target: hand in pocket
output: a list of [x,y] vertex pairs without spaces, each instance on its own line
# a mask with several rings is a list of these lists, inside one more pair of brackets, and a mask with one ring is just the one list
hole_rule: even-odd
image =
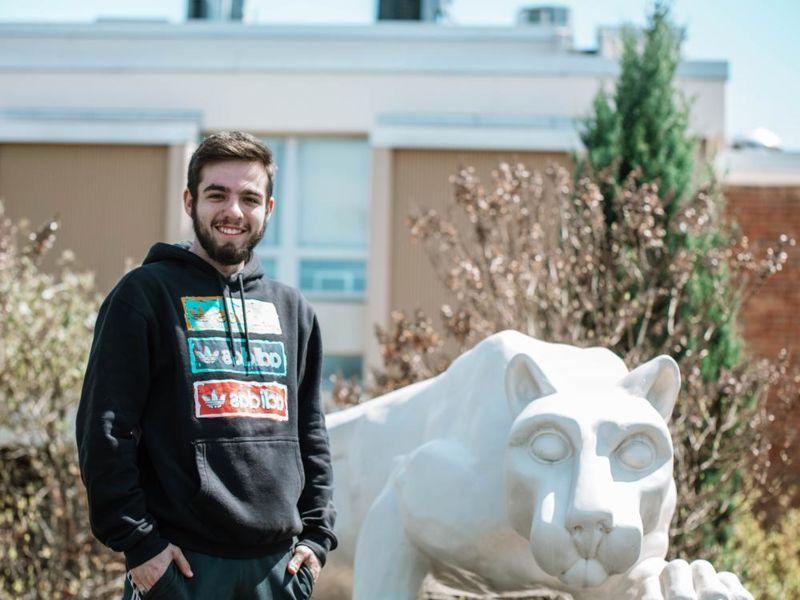
[[170,564],[174,560],[176,564],[185,577],[193,577],[190,565],[180,549],[173,544],[169,544],[163,551],[146,562],[130,570],[131,579],[138,589],[145,592],[151,588],[166,572]]

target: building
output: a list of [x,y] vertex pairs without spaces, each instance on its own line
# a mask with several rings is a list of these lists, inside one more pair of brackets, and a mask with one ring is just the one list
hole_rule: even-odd
[[[451,192],[448,178],[460,164],[474,165],[485,177],[501,158],[517,158],[538,169],[550,160],[565,161],[579,143],[574,120],[587,112],[597,88],[619,73],[612,43],[607,54],[574,51],[568,18],[528,14],[514,27],[461,27],[422,22],[384,22],[363,26],[262,26],[220,21],[191,21],[184,23],[102,21],[90,24],[0,24],[0,190],[10,216],[38,222],[58,213],[62,221],[61,246],[75,250],[80,266],[96,270],[100,291],[107,291],[123,272],[126,257],[139,262],[153,241],[191,238],[191,226],[179,203],[189,156],[204,133],[241,128],[264,138],[277,153],[276,214],[259,252],[269,275],[301,288],[316,306],[324,333],[327,369],[355,373],[379,362],[372,324],[386,324],[391,310],[420,307],[435,315],[442,296],[421,249],[410,245],[405,219],[414,206],[441,207]],[[723,147],[727,63],[687,61],[679,66],[678,85],[694,100],[691,127],[711,150]]]

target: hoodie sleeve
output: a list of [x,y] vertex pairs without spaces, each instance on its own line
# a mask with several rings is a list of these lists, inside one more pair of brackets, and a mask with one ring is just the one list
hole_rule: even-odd
[[121,297],[119,285],[104,302],[99,312],[81,395],[76,424],[76,435],[82,479],[87,489],[92,533],[104,544],[116,551],[124,552],[128,569],[142,564],[165,549],[168,542],[159,536],[155,520],[147,511],[144,492],[140,486],[137,462],[137,443],[139,422],[147,400],[150,377],[150,359],[156,333],[155,324],[130,302]]
[[327,553],[336,547],[337,541],[333,529],[336,513],[332,502],[333,484],[329,442],[320,397],[320,385],[323,353],[319,326],[316,316],[312,315],[312,327],[305,350],[302,373],[298,391],[300,445],[306,483],[297,506],[304,526],[298,542],[312,549],[324,565]]

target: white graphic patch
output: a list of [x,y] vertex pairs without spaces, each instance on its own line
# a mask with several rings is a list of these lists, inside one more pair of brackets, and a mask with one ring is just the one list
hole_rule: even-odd
[[[181,298],[187,330],[192,331],[210,331],[227,332],[225,304],[226,299],[221,296],[188,296]],[[246,299],[247,323],[249,333],[264,334],[283,334],[276,308],[273,303],[254,299]],[[237,298],[227,299],[232,329],[234,333],[244,334],[244,321],[241,300]]]

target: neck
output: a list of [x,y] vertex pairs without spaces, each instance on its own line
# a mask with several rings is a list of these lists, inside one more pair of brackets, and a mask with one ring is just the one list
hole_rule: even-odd
[[189,250],[199,256],[222,274],[228,277],[241,271],[245,267],[245,262],[243,261],[237,264],[229,265],[220,263],[211,258],[195,238]]

